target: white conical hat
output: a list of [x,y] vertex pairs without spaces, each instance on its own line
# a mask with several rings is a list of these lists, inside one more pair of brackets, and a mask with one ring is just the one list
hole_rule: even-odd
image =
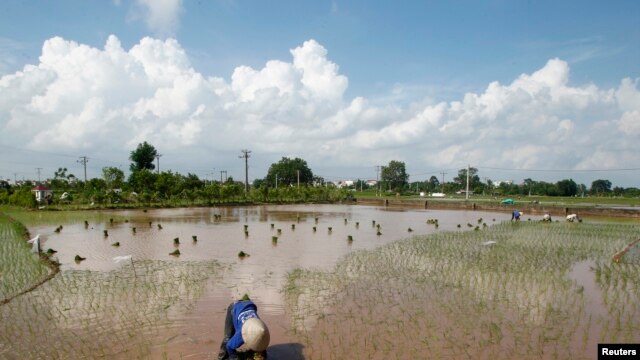
[[246,320],[242,326],[241,332],[245,343],[251,350],[258,352],[264,351],[268,347],[270,340],[270,334],[268,329],[262,320],[256,317]]

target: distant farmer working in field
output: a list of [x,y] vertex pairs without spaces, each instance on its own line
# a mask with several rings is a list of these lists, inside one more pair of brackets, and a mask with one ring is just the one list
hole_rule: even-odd
[[266,359],[266,350],[270,341],[270,334],[268,329],[264,323],[257,315],[257,306],[245,296],[244,300],[236,301],[228,306],[224,328],[224,337],[219,351],[218,360],[232,359],[238,359],[238,353],[242,353],[251,351],[257,354],[259,358]]
[[571,214],[566,216],[566,221],[570,222],[579,221],[580,223],[580,219],[577,214]]
[[512,222],[514,220],[519,221],[520,219],[521,214],[518,210],[514,210],[512,213],[512,219],[511,217]]

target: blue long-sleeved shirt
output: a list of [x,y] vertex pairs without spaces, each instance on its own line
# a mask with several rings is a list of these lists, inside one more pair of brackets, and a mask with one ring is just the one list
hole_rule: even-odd
[[229,340],[226,345],[227,350],[230,355],[236,354],[236,350],[245,343],[242,337],[242,325],[247,319],[255,317],[259,318],[257,314],[257,306],[251,301],[238,301],[233,305],[232,312],[232,320],[234,328],[234,335]]

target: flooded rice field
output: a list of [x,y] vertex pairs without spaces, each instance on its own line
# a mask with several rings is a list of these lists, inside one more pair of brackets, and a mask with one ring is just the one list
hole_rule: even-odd
[[[604,339],[640,341],[640,305],[637,261],[621,264],[624,268],[613,268],[604,260],[640,232],[637,223],[608,228],[604,225],[526,222],[509,224],[510,214],[471,211],[405,210],[343,205],[285,205],[238,207],[133,210],[57,214],[38,212],[23,220],[32,235],[41,234],[43,251],[54,248],[62,270],[55,278],[27,295],[0,308],[5,337],[0,337],[0,358],[42,357],[173,358],[215,359],[221,338],[226,306],[247,293],[258,305],[260,315],[271,328],[269,359],[424,358],[428,352],[438,358],[483,357],[511,358],[507,354],[536,358],[560,358],[559,347],[576,349],[579,358],[588,357],[590,347]],[[114,257],[130,255],[133,261],[115,262]],[[615,234],[615,241],[604,240]]]

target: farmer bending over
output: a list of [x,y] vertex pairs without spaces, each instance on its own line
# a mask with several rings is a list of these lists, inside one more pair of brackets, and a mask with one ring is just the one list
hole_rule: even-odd
[[264,323],[257,315],[257,307],[246,295],[243,300],[237,301],[229,305],[226,316],[224,331],[224,336],[218,356],[218,360],[232,359],[238,359],[238,351],[249,350],[261,354],[263,359],[266,359],[266,350],[269,344],[270,338],[270,334],[268,329]]
[[518,210],[514,210],[512,213],[512,219],[511,217],[512,222],[514,220],[519,221],[520,219],[521,214]]

